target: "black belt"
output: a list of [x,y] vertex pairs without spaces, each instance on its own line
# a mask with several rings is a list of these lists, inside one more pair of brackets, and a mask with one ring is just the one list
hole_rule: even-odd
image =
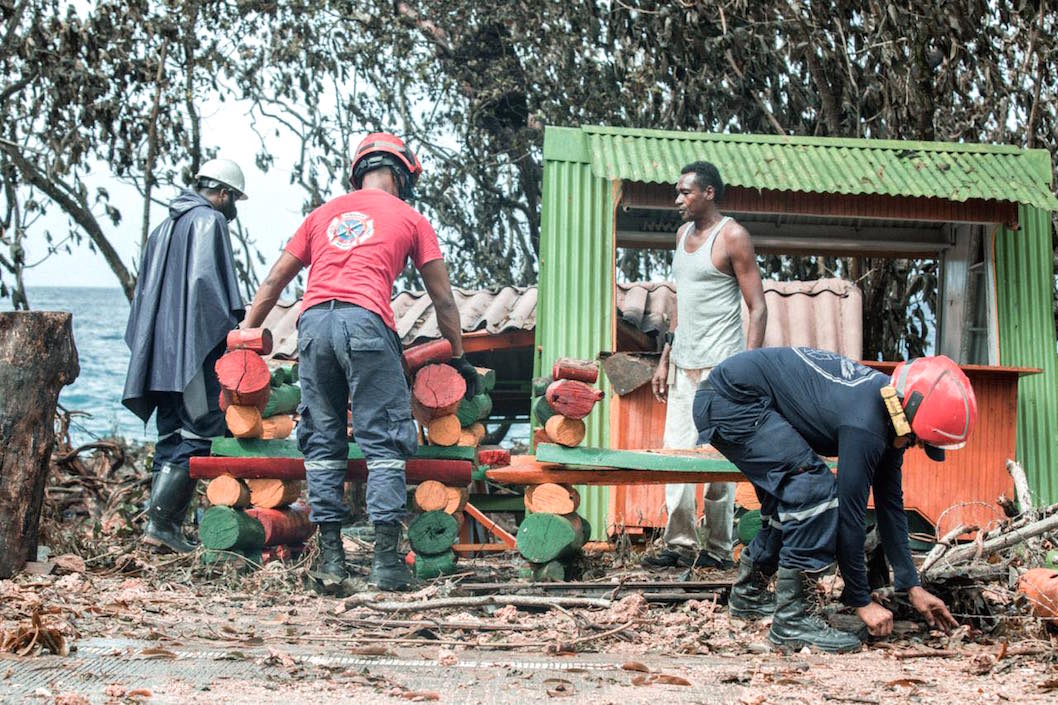
[[345,309],[359,307],[358,305],[350,302],[332,299],[332,300],[321,302],[310,307],[305,310],[324,309],[330,310],[341,309]]

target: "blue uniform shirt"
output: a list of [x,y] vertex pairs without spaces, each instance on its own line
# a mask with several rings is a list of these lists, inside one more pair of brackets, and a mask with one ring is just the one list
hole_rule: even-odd
[[906,516],[903,505],[901,471],[904,450],[892,447],[894,433],[879,389],[889,383],[888,377],[836,353],[809,348],[762,348],[741,353],[725,360],[712,371],[707,381],[723,396],[740,403],[766,402],[792,425],[818,455],[838,456],[839,526],[837,558],[845,584],[842,600],[853,608],[868,604],[870,597],[864,558],[867,500],[873,488],[876,516],[884,551],[893,568],[895,589],[905,590],[920,583],[910,554]]

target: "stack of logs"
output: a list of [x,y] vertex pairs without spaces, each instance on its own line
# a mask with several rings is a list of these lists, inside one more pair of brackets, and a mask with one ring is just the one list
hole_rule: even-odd
[[463,511],[469,494],[467,487],[449,487],[437,481],[429,480],[419,484],[414,494],[415,503],[421,511],[408,525],[408,539],[414,554],[414,568],[416,576],[423,579],[429,579],[456,572],[456,556],[451,547],[457,542],[460,528],[465,521]]
[[551,483],[545,483],[526,487],[524,501],[527,513],[518,530],[517,537],[517,547],[520,553],[529,563],[522,576],[537,581],[563,581],[569,577],[571,565],[592,531],[588,521],[576,513],[580,499],[576,490],[570,485]]
[[302,552],[306,540],[313,534],[316,526],[309,521],[309,506],[298,500],[302,489],[301,481],[270,479],[238,479],[226,474],[211,480],[207,487],[207,497],[212,506],[204,514],[199,527],[200,540],[206,551],[203,555],[203,562],[209,564],[234,560],[260,565],[270,560],[294,558]]
[[561,357],[554,363],[551,376],[533,379],[533,392],[537,397],[533,405],[533,417],[540,426],[534,430],[534,442],[539,443],[555,443],[569,447],[575,447],[583,441],[586,431],[583,420],[591,411],[595,404],[604,397],[604,393],[592,386],[598,379],[598,365],[594,362]]
[[297,367],[279,367],[271,372],[262,356],[270,354],[272,347],[272,336],[267,328],[232,330],[227,337],[227,353],[217,361],[215,368],[221,385],[220,408],[225,414],[226,423],[233,436],[240,438],[282,439],[290,435],[294,426],[293,414],[300,402],[300,388],[297,384]]
[[465,399],[466,383],[461,375],[446,362],[452,357],[452,348],[447,340],[442,339],[407,349],[404,354],[410,373],[414,375],[412,394],[412,414],[420,424],[424,441],[432,445],[478,447],[482,442],[486,433],[484,422],[492,412],[491,392],[495,386],[496,376],[493,370],[478,367],[479,393],[470,399]]

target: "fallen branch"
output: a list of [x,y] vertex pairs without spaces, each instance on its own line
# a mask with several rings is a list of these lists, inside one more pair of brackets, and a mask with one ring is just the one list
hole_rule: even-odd
[[925,558],[920,569],[920,573],[926,573],[947,551],[958,537],[966,533],[978,530],[976,526],[971,526],[960,524],[940,538],[938,542],[930,551]]
[[1021,514],[1033,515],[1034,511],[1034,504],[1026,475],[1021,465],[1012,459],[1006,460],[1006,468],[1013,480],[1016,498]]
[[[976,651],[948,649],[893,651],[892,656],[899,660],[934,657],[941,658],[960,658],[971,657],[983,654],[998,656],[989,651],[983,650]],[[1002,657],[1021,656],[1032,656],[1053,653],[1053,646],[1008,646],[1000,652]]]
[[[986,540],[979,544],[973,543],[951,549],[944,557],[945,563],[949,565],[970,559],[978,555],[984,555],[1016,545],[1026,540],[1058,529],[1058,515],[1054,515],[1045,519],[1028,524],[1016,530],[1009,531],[999,536]],[[924,569],[921,574],[925,575],[926,571]]]
[[458,607],[477,607],[493,605],[498,606],[512,605],[516,607],[589,607],[608,608],[614,603],[607,599],[582,597],[563,597],[512,595],[487,595],[474,597],[440,598],[410,602],[374,602],[368,597],[351,598],[344,603],[344,608],[365,607],[380,611],[392,612],[401,611],[416,611]]

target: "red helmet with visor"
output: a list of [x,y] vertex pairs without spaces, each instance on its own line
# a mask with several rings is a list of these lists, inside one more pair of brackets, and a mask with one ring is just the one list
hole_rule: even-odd
[[964,446],[976,422],[977,404],[973,389],[966,375],[952,359],[942,355],[915,359],[898,364],[892,375],[892,383],[903,406],[905,415],[916,438],[924,442],[927,455],[933,460],[944,460],[944,449],[957,449]]

